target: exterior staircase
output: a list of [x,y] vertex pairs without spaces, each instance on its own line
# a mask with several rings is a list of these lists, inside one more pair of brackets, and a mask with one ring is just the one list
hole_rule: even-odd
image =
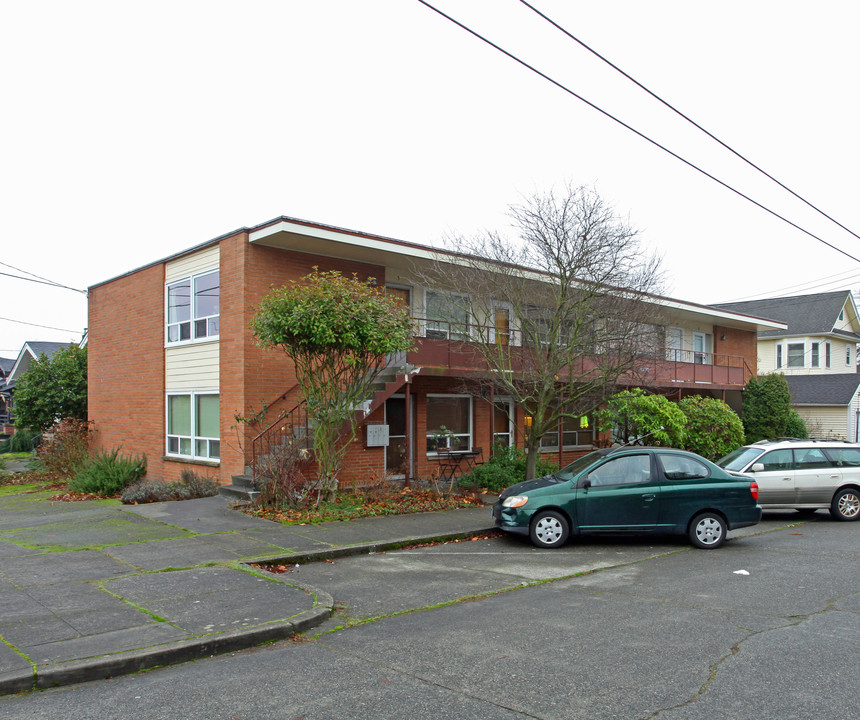
[[232,476],[232,484],[228,486],[221,486],[219,490],[219,494],[241,504],[250,503],[260,494],[255,485],[252,469],[246,466],[244,474]]

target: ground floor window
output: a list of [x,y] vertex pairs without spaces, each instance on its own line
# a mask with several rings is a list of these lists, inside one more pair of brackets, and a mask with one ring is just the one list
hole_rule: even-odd
[[220,456],[220,406],[218,394],[193,392],[171,394],[167,395],[167,455],[171,455],[206,460],[218,460]]
[[454,450],[470,450],[472,446],[472,398],[467,395],[439,395],[427,395],[426,404],[427,429],[426,431],[427,453],[434,453],[438,448]]
[[[563,449],[572,449],[592,446],[595,439],[595,432],[590,415],[573,418],[563,418],[561,430]],[[559,431],[552,431],[543,435],[541,439],[541,450],[558,450],[559,436]]]

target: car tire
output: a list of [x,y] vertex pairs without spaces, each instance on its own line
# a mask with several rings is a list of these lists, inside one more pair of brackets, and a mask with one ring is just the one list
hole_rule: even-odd
[[853,488],[845,488],[837,492],[833,498],[830,511],[832,516],[836,519],[842,521],[857,521],[860,517],[860,491]]
[[568,538],[570,529],[568,520],[560,512],[547,510],[537,513],[530,524],[530,539],[535,546],[542,548],[557,548],[563,545]]
[[690,542],[696,547],[702,549],[715,549],[721,546],[725,541],[727,533],[727,526],[725,521],[719,514],[711,512],[705,512],[694,517],[689,526],[688,535]]

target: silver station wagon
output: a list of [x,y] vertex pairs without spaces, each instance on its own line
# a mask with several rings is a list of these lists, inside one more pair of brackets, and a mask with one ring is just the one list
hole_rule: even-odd
[[759,503],[763,509],[792,509],[811,512],[823,508],[828,508],[836,520],[853,521],[860,519],[860,445],[836,440],[780,438],[776,440],[761,441],[738,449],[718,460],[716,464],[734,474],[741,474],[755,479],[759,487]]

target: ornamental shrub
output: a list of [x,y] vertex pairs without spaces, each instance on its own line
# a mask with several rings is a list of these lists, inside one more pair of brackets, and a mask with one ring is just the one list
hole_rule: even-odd
[[686,417],[681,409],[662,395],[650,395],[640,388],[618,392],[610,398],[606,406],[596,413],[599,428],[602,432],[611,431],[612,439],[622,444],[674,447],[683,448],[686,426]]
[[41,435],[38,431],[25,428],[16,431],[12,436],[0,443],[0,453],[32,452],[39,443],[41,439]]
[[212,478],[199,476],[193,470],[183,470],[180,482],[166,482],[155,480],[140,480],[129,485],[122,491],[121,502],[125,504],[141,504],[154,502],[184,500],[213,496],[218,494],[219,483]]
[[39,458],[48,471],[57,478],[70,478],[89,458],[89,423],[75,418],[66,418],[55,426],[50,438],[40,445]]
[[797,411],[792,409],[790,410],[786,425],[785,433],[787,437],[802,438],[809,438],[809,431],[805,421],[804,420]]
[[780,373],[773,373],[750,378],[743,396],[742,419],[745,432],[745,443],[750,444],[760,440],[788,436],[788,424],[791,411],[791,399],[786,378]]
[[146,473],[146,460],[144,456],[138,457],[120,456],[118,448],[109,452],[105,451],[89,458],[86,463],[80,466],[68,483],[70,490],[81,493],[88,493],[105,496],[111,496],[121,492],[125,487],[141,478]]
[[[458,487],[476,490],[481,489],[486,489],[492,492],[498,492],[516,483],[523,482],[526,478],[526,453],[518,448],[502,445],[496,445],[492,457],[481,464],[476,466],[468,473],[463,474],[458,480]],[[539,456],[537,462],[535,477],[542,477],[558,470],[558,465],[544,460]]]
[[722,401],[711,397],[685,396],[678,404],[687,419],[685,438],[683,449],[691,451],[713,461],[740,447],[744,442],[744,429],[740,419],[734,411]]

